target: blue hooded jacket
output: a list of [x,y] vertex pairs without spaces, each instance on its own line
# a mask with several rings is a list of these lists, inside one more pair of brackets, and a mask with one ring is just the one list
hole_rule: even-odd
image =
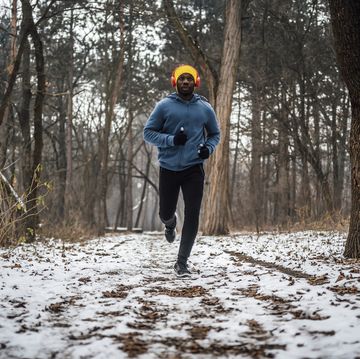
[[[144,137],[145,141],[158,147],[158,159],[161,167],[174,171],[180,171],[205,161],[199,157],[198,150],[200,145],[204,145],[208,147],[210,154],[214,152],[216,146],[219,142],[220,138],[220,132],[214,110],[204,97],[195,93],[190,101],[185,101],[175,93],[174,93],[159,101],[148,119],[144,129]],[[173,140],[175,135],[180,132],[182,126],[188,139],[185,145],[175,146]]]

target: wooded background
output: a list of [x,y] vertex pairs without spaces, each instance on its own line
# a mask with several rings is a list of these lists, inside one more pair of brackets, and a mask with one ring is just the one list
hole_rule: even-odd
[[208,98],[218,113],[223,141],[206,167],[207,181],[203,212],[203,233],[216,234],[247,228],[287,228],[297,223],[308,223],[330,218],[335,222],[350,215],[350,193],[349,131],[351,114],[349,94],[337,68],[327,1],[287,0],[196,0],[134,1],[116,0],[81,1],[39,0],[0,0],[0,168],[2,176],[0,183],[2,230],[0,238],[3,243],[34,236],[39,223],[49,228],[62,224],[69,228],[79,226],[96,229],[101,233],[105,227],[140,227],[146,230],[162,229],[158,216],[158,168],[155,149],[143,142],[142,132],[144,124],[157,101],[171,92],[170,77],[174,66],[188,62],[200,70],[202,85],[198,92]]

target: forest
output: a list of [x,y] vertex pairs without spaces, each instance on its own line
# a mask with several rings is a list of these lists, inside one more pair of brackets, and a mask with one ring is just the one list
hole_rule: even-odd
[[[355,95],[359,88],[356,67],[359,63],[358,54],[338,65],[340,55],[360,39],[354,35],[358,21],[341,32],[341,21],[357,13],[356,5],[337,19],[339,1],[310,0],[176,1],[59,1],[2,0],[0,34],[1,57],[0,106],[1,231],[0,243],[7,244],[36,239],[37,232],[71,234],[103,233],[108,228],[158,230],[162,227],[157,215],[158,195],[156,149],[145,144],[142,135],[143,126],[157,101],[173,91],[170,85],[171,72],[177,64],[188,63],[198,68],[202,83],[198,93],[206,97],[217,113],[222,135],[220,147],[206,165],[207,176],[201,227],[204,234],[223,234],[241,230],[287,229],[318,223],[334,228],[347,228],[350,218],[350,234],[355,232],[359,204],[352,206],[358,165],[351,165],[350,146],[351,105],[357,98],[349,93],[349,85]],[[355,236],[350,252],[359,253],[359,239]],[[331,6],[333,13],[333,32],[331,21]]]
[[[360,358],[360,259],[360,0],[70,0],[0,0],[0,358],[27,359],[133,358],[146,359],[193,359],[244,358],[249,359]],[[212,127],[216,131],[199,135],[216,138],[216,151],[194,146],[195,157],[206,162],[171,173],[197,173],[196,187],[182,191],[176,213],[159,219],[164,196],[164,168],[159,168],[158,149],[146,140],[146,128],[160,101],[170,94],[178,99],[187,85],[188,93],[181,106],[188,106],[193,99],[202,99],[199,117],[212,116]],[[161,127],[150,130],[172,138],[174,147],[186,144],[187,134],[167,134]],[[191,65],[174,80],[175,68],[182,64]],[[198,71],[201,84],[193,94],[190,84],[199,84]]]

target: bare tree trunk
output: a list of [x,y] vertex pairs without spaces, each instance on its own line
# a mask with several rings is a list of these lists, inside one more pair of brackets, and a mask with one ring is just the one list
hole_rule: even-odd
[[360,155],[360,54],[360,1],[353,1],[329,0],[332,25],[335,42],[335,47],[337,54],[337,59],[342,76],[348,88],[352,107],[352,116],[350,138],[351,183],[351,191],[352,197],[350,223],[348,235],[344,255],[351,258],[360,258]]
[[[133,204],[134,200],[133,195],[133,163],[135,155],[134,152],[134,142],[135,138],[133,135],[134,109],[133,106],[133,94],[129,90],[128,97],[128,109],[129,119],[127,135],[128,142],[129,144],[127,150],[127,170],[126,193],[126,205],[127,209],[126,218],[126,226],[128,230],[132,230],[134,222],[133,215]],[[133,61],[133,39],[132,35],[133,19],[133,4],[131,3],[130,5],[128,27],[128,45],[129,47],[127,67],[128,68],[127,72],[132,79],[133,73],[132,69]]]
[[[320,152],[320,118],[319,113],[318,98],[317,91],[315,91],[313,103],[314,130],[314,152],[316,159],[316,161],[320,163],[321,159]],[[323,214],[324,210],[323,211],[324,206],[321,200],[321,187],[320,189],[321,184],[317,181],[315,185],[316,189],[316,200],[314,204],[314,210],[315,218],[318,219]]]
[[125,219],[125,204],[126,200],[125,198],[126,194],[125,185],[126,181],[125,174],[125,165],[126,163],[122,148],[120,148],[120,155],[118,163],[119,163],[118,167],[119,175],[118,174],[119,180],[119,194],[118,207],[115,220],[114,228],[116,229],[119,225],[119,224],[124,225]]
[[97,181],[96,177],[100,170],[100,165],[98,157],[96,153],[85,154],[85,165],[83,177],[83,184],[84,188],[83,195],[83,208],[81,212],[83,217],[84,222],[92,224],[90,225],[95,227],[96,223],[94,208],[96,207],[96,202],[98,199],[96,193],[97,185]]
[[[339,120],[340,129],[339,152],[338,159],[339,157],[339,180],[338,184],[339,200],[340,201],[338,205],[339,211],[342,211],[343,207],[343,199],[345,172],[345,166],[348,149],[348,126],[350,114],[350,103],[349,98],[345,92],[343,100],[342,109],[342,114],[340,122]],[[342,213],[345,215],[347,213]]]
[[282,120],[278,122],[279,141],[278,146],[279,150],[278,157],[278,178],[277,185],[278,207],[278,217],[276,221],[278,223],[283,227],[287,225],[289,221],[289,199],[290,195],[289,184],[289,156],[288,149],[289,145],[288,138],[288,132],[286,126],[283,125],[288,120],[288,116],[285,104],[286,104],[286,97],[284,89],[282,89],[282,107],[281,112]]
[[226,20],[224,34],[224,41],[222,53],[219,81],[216,97],[215,111],[219,120],[222,139],[221,140],[218,148],[210,159],[207,168],[211,168],[209,175],[209,185],[206,191],[204,211],[204,221],[203,230],[204,234],[211,235],[227,234],[230,230],[229,221],[230,217],[229,178],[229,153],[230,131],[230,116],[232,108],[232,101],[235,84],[237,67],[239,62],[241,39],[241,28],[242,0],[228,0],[226,10]]
[[30,121],[30,106],[32,94],[31,92],[30,77],[31,77],[30,70],[30,45],[27,38],[23,53],[22,64],[22,99],[20,112],[19,117],[19,122],[22,136],[21,157],[21,163],[22,173],[21,180],[24,193],[30,189],[32,175],[31,170],[31,144]]
[[[237,202],[237,198],[235,189],[238,182],[237,175],[238,162],[239,148],[240,139],[241,135],[240,124],[241,115],[240,90],[239,92],[239,96],[238,100],[239,110],[237,118],[236,131],[236,136],[234,152],[233,165],[231,178],[230,182],[231,184],[230,193],[231,203],[230,201],[231,209],[231,213],[235,212],[234,211],[234,207]],[[241,209],[236,207],[235,211],[240,211]]]
[[341,192],[340,187],[339,168],[338,145],[337,117],[337,107],[335,101],[332,107],[331,130],[331,148],[332,156],[333,178],[333,193],[334,209],[339,212],[341,205]]
[[158,208],[159,204],[159,197],[157,196],[155,196],[155,201],[151,203],[154,203],[154,209],[148,212],[152,213],[151,214],[150,224],[151,228],[152,231],[156,229],[156,221],[158,217],[156,209]]
[[[311,214],[311,196],[310,183],[308,163],[308,151],[300,151],[302,168],[301,166],[301,179],[300,192],[299,203],[302,213],[303,219],[309,219]],[[305,114],[305,82],[304,75],[301,75],[299,81],[300,94],[299,99],[300,100],[299,107],[299,121],[301,133],[300,138],[301,143],[307,145],[308,127],[307,120]]]
[[34,144],[32,168],[32,179],[28,197],[28,200],[31,206],[29,213],[27,228],[30,228],[28,239],[31,241],[35,239],[35,231],[38,225],[38,220],[37,202],[39,181],[41,172],[41,165],[43,142],[42,114],[43,108],[43,102],[45,94],[45,71],[43,49],[43,45],[32,16],[32,9],[29,0],[22,0],[24,16],[29,22],[29,33],[33,41],[35,52],[35,58],[37,78],[37,89],[34,106]]
[[8,105],[9,105],[12,93],[21,62],[22,55],[25,47],[29,31],[29,19],[24,15],[21,24],[19,39],[19,46],[17,50],[13,65],[10,69],[11,71],[9,75],[7,83],[8,83],[6,90],[2,98],[2,101],[0,105],[0,126],[1,126],[5,118],[6,113]]
[[262,218],[263,223],[267,223],[269,222],[269,218],[271,218],[270,201],[270,186],[269,181],[271,177],[272,167],[270,156],[269,154],[266,154],[263,159],[262,169],[261,171],[263,174],[264,181],[263,200],[263,220]]
[[139,208],[136,219],[135,223],[135,227],[138,227],[139,225],[140,218],[144,204],[146,194],[147,186],[147,178],[149,177],[152,154],[152,151],[148,151],[146,147],[147,146],[144,146],[147,156],[147,161],[146,165],[145,174],[143,185],[142,193],[140,199],[140,203]]
[[[58,121],[59,125],[58,134],[59,154],[58,165],[58,173],[59,171],[58,180],[58,187],[59,187],[57,199],[57,212],[59,221],[62,222],[65,218],[65,206],[66,184],[66,125],[65,127],[66,119],[66,113],[64,101],[62,96],[58,96],[58,100],[59,116]],[[59,85],[58,88],[64,90],[64,86]]]
[[296,221],[297,217],[296,210],[296,199],[297,173],[296,158],[295,154],[293,154],[290,159],[291,167],[290,174],[291,172],[290,185],[290,201],[289,205],[290,217],[293,222]]
[[250,177],[250,202],[252,218],[251,222],[255,224],[257,232],[261,230],[263,216],[262,211],[261,188],[261,150],[262,144],[261,121],[261,115],[258,88],[253,88],[251,94],[252,105],[251,138],[251,145],[252,143],[251,152]]
[[64,207],[65,211],[65,218],[69,218],[69,211],[71,206],[72,190],[73,165],[72,156],[72,138],[73,116],[73,99],[74,93],[73,89],[74,67],[73,50],[74,52],[74,41],[73,26],[74,18],[73,9],[71,9],[70,20],[70,35],[69,42],[70,44],[68,81],[68,92],[66,131],[66,170],[65,193],[64,197],[65,199]]
[[126,215],[127,229],[132,231],[133,225],[133,189],[132,191],[133,183],[132,173],[133,151],[133,132],[132,128],[133,116],[131,105],[131,101],[130,99],[129,110],[129,124],[128,139],[129,143],[127,151],[128,151],[127,156],[127,170],[126,193],[126,205],[127,211]]
[[14,64],[16,57],[16,41],[17,35],[16,37],[17,31],[17,5],[18,1],[16,0],[12,0],[12,6],[11,15],[12,13],[11,20],[11,31],[12,37],[11,35],[10,54],[10,62],[8,70],[9,75],[12,72]]
[[[16,55],[17,21],[17,0],[13,0],[12,3],[11,29],[10,52],[7,69],[7,74],[10,79],[12,73],[14,69],[14,64],[16,60]],[[9,128],[8,123],[9,113],[10,111],[9,106],[6,102],[5,104],[3,116],[3,121],[0,120],[0,169],[5,165],[6,159],[6,155],[8,144],[8,132]]]
[[124,16],[124,4],[122,0],[120,4],[119,14],[120,16],[120,49],[116,63],[114,78],[111,86],[110,97],[106,112],[105,125],[102,135],[101,146],[101,164],[99,190],[100,191],[99,202],[99,213],[98,230],[99,234],[103,234],[107,220],[107,212],[106,203],[108,183],[108,168],[109,146],[109,138],[111,129],[111,125],[115,114],[114,112],[116,104],[120,95],[121,81],[122,83],[125,52],[125,37],[124,33],[125,29]]

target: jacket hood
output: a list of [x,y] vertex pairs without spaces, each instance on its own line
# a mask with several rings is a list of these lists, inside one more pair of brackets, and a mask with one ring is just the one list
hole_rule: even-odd
[[185,102],[189,102],[191,103],[196,102],[202,99],[203,98],[199,95],[195,93],[193,93],[193,96],[190,101],[185,101],[175,92],[174,92],[167,96],[167,98],[178,101],[185,103]]

